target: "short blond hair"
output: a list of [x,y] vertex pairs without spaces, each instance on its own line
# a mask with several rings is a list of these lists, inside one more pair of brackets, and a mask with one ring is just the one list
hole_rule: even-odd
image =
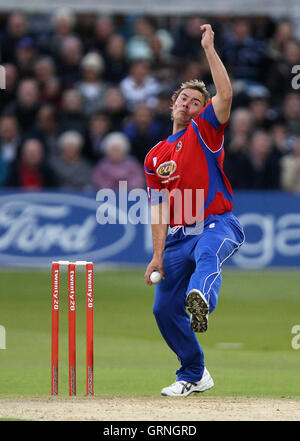
[[198,90],[202,95],[204,99],[204,106],[207,104],[211,97],[209,92],[207,90],[205,85],[203,81],[197,79],[193,79],[182,83],[179,89],[176,90],[173,94],[171,100],[172,98],[172,103],[174,104],[181,92],[186,89],[191,89]]

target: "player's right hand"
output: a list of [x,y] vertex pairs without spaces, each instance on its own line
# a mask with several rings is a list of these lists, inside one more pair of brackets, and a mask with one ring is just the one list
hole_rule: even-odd
[[152,285],[152,283],[150,279],[150,276],[153,271],[159,271],[163,280],[165,277],[164,273],[163,258],[161,257],[153,257],[153,258],[149,264],[148,264],[144,277],[145,281],[148,285]]
[[214,47],[214,33],[210,24],[205,24],[200,27],[200,28],[203,32],[202,37],[201,44],[203,48],[203,49],[207,49],[211,47]]

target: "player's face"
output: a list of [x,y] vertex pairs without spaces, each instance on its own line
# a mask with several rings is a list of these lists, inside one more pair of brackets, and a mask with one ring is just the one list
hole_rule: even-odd
[[189,123],[193,118],[197,116],[204,106],[204,98],[201,92],[197,90],[191,89],[184,89],[179,95],[173,106],[172,112],[173,120],[184,125]]

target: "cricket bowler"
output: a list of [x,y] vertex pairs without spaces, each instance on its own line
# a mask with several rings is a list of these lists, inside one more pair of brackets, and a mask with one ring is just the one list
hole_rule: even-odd
[[[196,332],[206,332],[208,325],[208,317],[216,307],[221,283],[221,274],[222,264],[234,254],[244,242],[244,232],[238,220],[232,212],[233,206],[233,195],[230,183],[223,171],[224,151],[224,131],[229,119],[232,100],[232,89],[227,72],[214,47],[214,33],[209,23],[201,26],[202,34],[201,45],[206,55],[217,94],[211,98],[203,82],[199,80],[186,81],[172,96],[172,107],[173,133],[150,150],[145,159],[144,167],[151,206],[151,222],[153,246],[153,257],[145,272],[145,282],[151,286],[151,274],[155,271],[159,271],[162,279],[155,287],[155,295],[153,311],[158,326],[163,337],[170,348],[176,354],[180,364],[175,382],[161,391],[163,396],[182,397],[195,392],[202,392],[213,387],[214,383],[205,365],[203,350],[197,339]],[[190,209],[190,215],[184,216]]]

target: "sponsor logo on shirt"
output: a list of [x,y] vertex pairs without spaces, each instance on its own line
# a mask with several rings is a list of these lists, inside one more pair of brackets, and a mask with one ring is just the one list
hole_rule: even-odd
[[173,176],[165,180],[161,181],[163,183],[167,183],[173,180],[180,178],[180,175],[175,175],[177,176]]
[[163,163],[157,168],[156,172],[159,177],[164,178],[168,177],[172,174],[174,173],[177,168],[177,165],[175,161],[171,160]]

